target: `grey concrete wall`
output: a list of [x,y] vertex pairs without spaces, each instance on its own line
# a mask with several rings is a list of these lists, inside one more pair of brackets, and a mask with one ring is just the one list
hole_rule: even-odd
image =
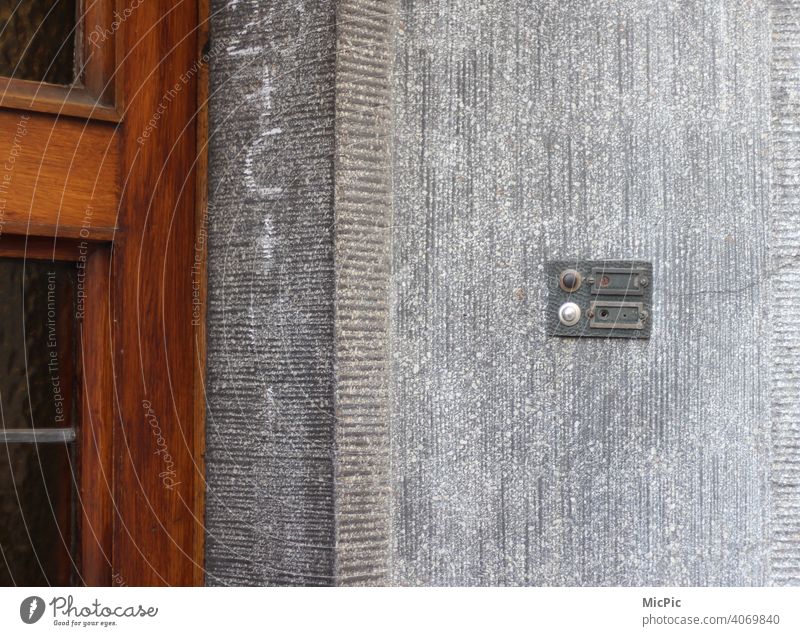
[[393,43],[395,28],[394,3],[383,0],[340,0],[336,6],[337,39],[336,48],[336,148],[334,218],[334,259],[336,278],[334,329],[335,372],[334,477],[336,541],[335,580],[336,585],[387,584],[390,565],[390,515],[389,344],[388,337],[392,187],[391,126]]
[[281,3],[212,1],[210,114],[207,477],[207,584],[329,584],[333,582],[334,545],[333,460],[333,215],[335,27],[332,2],[316,0]]
[[298,1],[292,3],[212,1],[210,133],[207,496],[207,583],[212,584],[377,584],[387,581],[389,564],[388,292],[390,263],[392,42],[395,29],[393,6],[380,0]]
[[772,136],[772,202],[770,218],[770,288],[772,328],[770,332],[771,407],[770,414],[772,438],[772,472],[770,513],[772,541],[771,561],[773,582],[780,585],[800,585],[800,318],[797,309],[800,304],[800,2],[796,0],[774,0],[770,3],[773,39],[771,83]]
[[[736,0],[492,1],[402,2],[395,72],[395,193],[391,344],[393,351],[393,577],[398,584],[677,585],[752,585],[770,581],[770,450],[768,334],[765,330],[770,161],[770,23],[767,3]],[[545,259],[572,258],[650,259],[655,267],[653,337],[647,342],[557,340],[544,336]]]
[[[800,0],[738,0],[350,0],[273,2],[212,0],[209,288],[207,576],[208,584],[643,584],[739,585],[800,583],[800,331],[797,320],[799,261]],[[654,263],[654,331],[650,341],[555,340],[545,336],[543,262],[563,258],[647,259]]]

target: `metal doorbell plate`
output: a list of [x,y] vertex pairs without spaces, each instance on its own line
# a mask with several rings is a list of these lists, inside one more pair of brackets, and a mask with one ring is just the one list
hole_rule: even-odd
[[644,261],[621,261],[617,260],[599,261],[561,260],[547,262],[546,267],[548,290],[547,326],[549,335],[562,337],[623,338],[645,339],[650,337],[652,322],[652,264]]

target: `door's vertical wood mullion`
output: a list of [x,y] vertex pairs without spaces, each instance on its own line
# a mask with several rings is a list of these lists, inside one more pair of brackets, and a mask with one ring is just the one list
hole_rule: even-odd
[[84,305],[77,305],[77,313],[81,319],[77,350],[78,363],[81,370],[80,403],[80,427],[77,441],[80,469],[79,524],[80,528],[81,577],[85,585],[106,586],[112,583],[113,470],[112,461],[112,445],[114,418],[112,370],[112,349],[109,308],[110,301],[109,284],[110,249],[97,248],[88,253],[85,264],[84,288],[77,291],[84,294]]
[[113,262],[114,299],[113,303],[114,373],[118,415],[114,441],[115,505],[114,551],[115,575],[128,585],[192,585],[203,560],[195,538],[203,525],[202,510],[197,509],[196,489],[202,484],[202,466],[196,457],[198,428],[195,419],[195,344],[193,328],[192,275],[195,253],[195,210],[197,81],[200,63],[197,53],[198,3],[185,2],[164,4],[144,3],[120,26],[117,38],[123,109],[121,174],[122,190]]

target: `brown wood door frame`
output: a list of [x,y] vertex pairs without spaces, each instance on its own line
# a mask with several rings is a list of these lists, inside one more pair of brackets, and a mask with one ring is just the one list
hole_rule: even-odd
[[122,191],[112,257],[113,302],[112,311],[115,393],[119,424],[114,437],[115,500],[117,512],[113,538],[115,575],[129,585],[193,585],[203,581],[202,543],[204,528],[203,499],[204,486],[202,413],[194,407],[201,394],[195,370],[204,358],[201,324],[196,324],[192,299],[195,254],[204,247],[197,222],[198,152],[198,96],[202,79],[198,28],[201,22],[199,2],[173,0],[165,3],[142,3],[118,32],[117,46],[124,54],[118,66],[125,106],[120,126]]

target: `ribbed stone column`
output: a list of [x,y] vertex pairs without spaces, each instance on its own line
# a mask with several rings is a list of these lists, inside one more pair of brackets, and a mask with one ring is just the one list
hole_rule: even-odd
[[772,477],[771,486],[772,558],[772,581],[779,585],[800,585],[800,313],[796,310],[800,304],[800,2],[793,0],[774,0],[770,3],[773,37],[772,60],[772,130],[773,150],[771,234],[770,238],[771,298],[771,364]]
[[274,2],[212,2],[209,231],[207,580],[209,584],[375,584],[387,581],[389,552],[388,317],[391,138],[390,127],[392,48],[395,9],[392,2],[346,0]]
[[334,255],[336,275],[335,316],[335,448],[336,578],[338,584],[387,584],[389,570],[389,350],[388,335],[391,203],[391,113],[393,46],[395,23],[395,3],[382,0],[342,0],[337,7],[335,215]]

